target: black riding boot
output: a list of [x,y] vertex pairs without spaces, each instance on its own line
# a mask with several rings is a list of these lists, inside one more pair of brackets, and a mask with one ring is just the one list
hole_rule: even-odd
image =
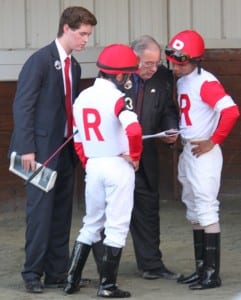
[[82,274],[82,271],[89,254],[91,247],[89,245],[76,241],[73,249],[71,258],[70,265],[67,278],[67,283],[64,289],[64,292],[68,294],[72,294],[80,289],[80,286],[79,286]]
[[97,296],[109,298],[126,298],[131,296],[131,294],[127,291],[119,290],[116,283],[119,265],[122,250],[121,248],[117,248],[104,245],[104,254],[101,267],[100,279],[100,283],[99,288],[97,294]]
[[99,242],[95,243],[92,244],[92,251],[95,262],[97,267],[97,271],[99,275],[100,275],[102,260],[104,253],[104,247],[103,243],[104,237],[104,232],[102,232],[101,235],[101,240]]
[[195,272],[188,276],[184,277],[180,277],[177,281],[179,283],[184,284],[188,284],[193,283],[197,281],[201,278],[203,271],[204,250],[204,230],[193,230],[193,236],[194,250],[195,262],[196,268]]
[[221,285],[221,280],[219,276],[220,262],[220,233],[205,233],[204,238],[205,249],[204,256],[204,269],[202,278],[196,283],[191,284],[189,287],[192,290],[199,290],[220,287]]

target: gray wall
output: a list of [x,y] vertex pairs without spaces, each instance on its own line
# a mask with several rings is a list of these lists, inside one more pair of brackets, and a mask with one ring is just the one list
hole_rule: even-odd
[[199,31],[205,38],[207,48],[241,48],[241,0],[125,0],[11,0],[0,0],[0,81],[17,80],[18,74],[24,62],[32,52],[53,40],[56,36],[59,17],[64,8],[71,5],[81,5],[91,10],[97,17],[98,23],[89,42],[87,50],[74,54],[82,64],[84,78],[93,78],[96,74],[95,62],[99,52],[103,46],[115,42],[130,43],[130,41],[142,34],[149,34],[156,38],[162,45],[166,44],[170,37],[179,31],[188,28],[192,28]]

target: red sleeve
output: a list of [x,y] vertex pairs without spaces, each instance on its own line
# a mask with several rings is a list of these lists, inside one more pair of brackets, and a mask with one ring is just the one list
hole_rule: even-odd
[[139,161],[141,156],[143,146],[142,143],[142,130],[140,124],[137,122],[136,122],[129,124],[126,128],[126,133],[128,138],[129,144],[130,157],[134,160],[132,161]]
[[240,115],[240,113],[237,105],[235,105],[230,107],[229,107],[222,110],[218,126],[213,135],[211,138],[212,142],[216,144],[221,144],[228,135],[234,126],[237,120]]
[[88,159],[85,155],[83,147],[83,144],[80,142],[78,142],[74,141],[74,144],[75,150],[82,164],[83,168],[87,167],[86,166],[86,164]]
[[216,103],[225,96],[227,95],[227,94],[220,82],[216,81],[207,81],[203,83],[203,84],[200,91],[200,95],[204,102],[205,102],[211,106],[212,108],[215,107]]
[[77,154],[82,164],[83,169],[84,168],[86,167],[87,159],[88,159],[85,155],[83,145],[80,138],[77,126],[76,127],[76,122],[74,116],[73,117],[73,132],[77,132],[76,133],[74,136],[74,147]]
[[115,105],[115,115],[118,117],[121,112],[125,109],[125,101],[123,97],[120,97],[117,101]]

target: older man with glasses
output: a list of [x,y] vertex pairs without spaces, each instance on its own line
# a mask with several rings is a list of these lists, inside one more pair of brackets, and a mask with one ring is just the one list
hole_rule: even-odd
[[[140,168],[136,175],[133,214],[132,212],[131,231],[137,264],[139,270],[144,279],[155,279],[159,278],[172,279],[177,279],[179,275],[174,273],[166,268],[162,259],[162,253],[160,249],[160,229],[159,202],[160,198],[159,191],[159,158],[158,153],[160,145],[156,139],[144,140],[143,147],[143,152],[140,163]],[[134,109],[137,111],[144,135],[156,133],[160,131],[178,128],[178,115],[173,100],[173,80],[172,73],[164,66],[160,63],[161,59],[161,49],[158,42],[147,34],[132,42],[132,47],[140,59],[140,73],[132,75],[133,88],[124,91],[127,96],[133,99],[134,105]],[[176,141],[177,136],[161,139],[166,143],[171,144]],[[142,91],[140,94],[140,87]]]

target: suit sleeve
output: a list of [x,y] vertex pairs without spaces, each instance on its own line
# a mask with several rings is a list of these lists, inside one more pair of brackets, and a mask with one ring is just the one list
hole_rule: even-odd
[[173,75],[171,71],[165,69],[161,69],[162,73],[158,76],[162,76],[162,80],[160,84],[164,90],[164,91],[161,97],[165,97],[164,99],[160,99],[160,102],[164,101],[163,112],[162,110],[160,121],[160,129],[163,130],[178,128],[179,126],[178,106],[174,99],[175,95],[173,94],[174,88],[174,86]]
[[36,147],[34,135],[34,125],[35,113],[37,102],[39,96],[42,83],[44,76],[43,66],[44,62],[35,55],[34,55],[28,59],[24,65],[20,73],[18,80],[17,89],[14,101],[13,107],[14,129],[15,143],[16,151],[21,154],[36,152]]

